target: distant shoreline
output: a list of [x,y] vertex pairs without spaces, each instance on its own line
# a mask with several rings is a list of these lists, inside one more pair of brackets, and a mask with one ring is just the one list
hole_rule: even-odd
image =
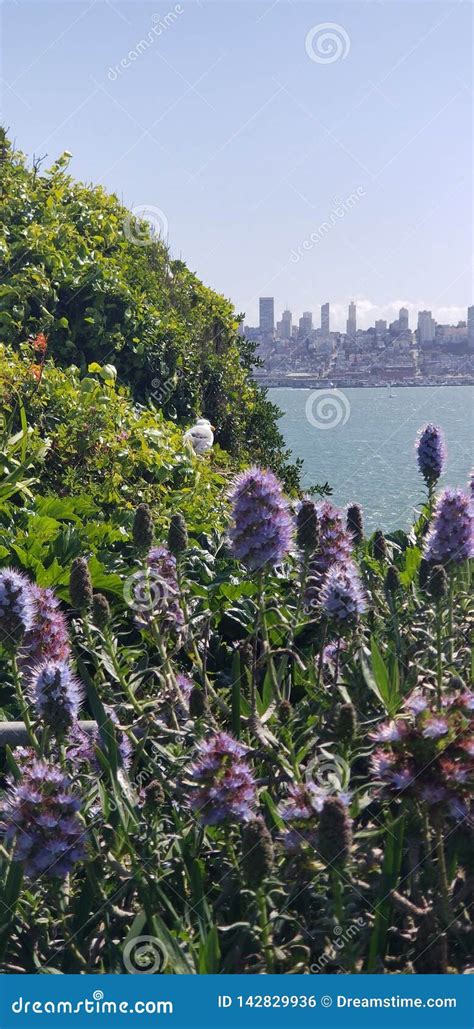
[[261,387],[269,389],[282,388],[304,388],[316,390],[347,389],[386,389],[442,387],[453,386],[458,387],[474,385],[474,378],[470,378],[461,382],[457,381],[447,381],[439,382],[427,381],[419,382],[395,381],[379,383],[359,383],[343,381],[335,379],[323,381],[309,377],[301,378],[294,376],[255,376],[255,380]]

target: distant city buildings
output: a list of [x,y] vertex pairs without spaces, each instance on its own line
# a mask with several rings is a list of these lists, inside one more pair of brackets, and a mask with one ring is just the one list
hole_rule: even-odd
[[273,337],[275,324],[274,309],[274,297],[261,297],[259,301],[259,328],[263,336]]
[[398,328],[399,332],[405,332],[409,330],[409,313],[406,308],[402,307],[399,311]]
[[418,343],[429,343],[433,341],[435,337],[435,322],[430,311],[418,311]]
[[467,317],[467,330],[468,346],[470,350],[474,350],[474,305],[469,307],[468,306]]
[[323,339],[325,340],[329,339],[330,333],[330,306],[328,302],[321,306],[321,334]]
[[357,331],[356,306],[353,301],[349,304],[348,311],[348,316],[346,326],[346,332],[347,336],[351,339],[355,339]]
[[304,311],[300,318],[294,318],[290,308],[285,308],[275,325],[275,303],[273,297],[261,297],[259,304],[259,323],[258,327],[244,326],[245,337],[254,341],[263,366],[255,374],[261,379],[290,376],[305,376],[319,384],[346,386],[363,385],[405,384],[474,381],[474,305],[468,308],[466,320],[454,325],[437,324],[430,310],[418,311],[417,330],[410,331],[408,308],[401,306],[397,319],[388,324],[386,319],[377,319],[374,325],[364,330],[357,329],[357,309],[354,300],[349,303],[345,332],[331,330],[330,305],[327,301],[320,307],[320,327],[314,327],[312,311]]

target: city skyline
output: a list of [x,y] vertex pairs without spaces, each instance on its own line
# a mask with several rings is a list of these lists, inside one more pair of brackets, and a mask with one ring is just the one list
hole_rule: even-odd
[[[311,333],[316,330],[327,336],[331,331],[353,336],[358,332],[373,328],[381,333],[397,325],[400,333],[407,333],[412,331],[410,323],[410,308],[405,304],[400,305],[395,317],[388,319],[375,318],[369,325],[360,325],[357,301],[351,300],[347,305],[344,329],[333,322],[333,306],[329,300],[315,307],[319,314],[319,326],[313,324],[313,311],[303,311],[301,316],[293,317],[294,313],[287,304],[281,315],[281,319],[277,318],[275,313],[278,309],[274,297],[259,297],[259,318],[256,326],[252,326],[246,319],[242,324],[253,330],[258,328],[265,337],[275,333],[279,339],[290,339],[299,325],[299,332]],[[417,333],[420,342],[428,342],[435,339],[437,326],[448,326],[452,328],[465,327],[470,342],[474,342],[474,305],[459,309],[461,316],[455,322],[441,321],[434,317],[432,309],[424,308],[416,310],[413,328]]]

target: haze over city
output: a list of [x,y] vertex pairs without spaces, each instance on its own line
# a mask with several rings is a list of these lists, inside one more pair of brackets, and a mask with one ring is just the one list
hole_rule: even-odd
[[[407,308],[413,326],[419,310],[428,309],[439,323],[457,325],[471,302],[471,169],[470,125],[471,83],[470,5],[425,2],[371,3],[208,2],[185,0],[180,4],[63,2],[3,5],[4,63],[4,114],[18,146],[50,163],[66,148],[72,153],[71,171],[79,178],[102,183],[133,207],[146,211],[177,257],[182,256],[204,281],[231,299],[248,324],[258,325],[258,296],[274,295],[276,310],[313,311],[330,299],[333,329],[344,332],[349,301],[356,300],[359,328],[398,317],[399,307]],[[317,29],[329,23],[330,39],[319,40]],[[23,31],[26,8],[29,32]]]

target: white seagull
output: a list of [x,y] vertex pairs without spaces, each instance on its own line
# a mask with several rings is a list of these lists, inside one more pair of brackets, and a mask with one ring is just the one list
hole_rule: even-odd
[[193,426],[184,433],[184,442],[190,443],[197,455],[203,455],[212,448],[214,441],[214,426],[212,426],[208,419],[203,418],[199,418]]

